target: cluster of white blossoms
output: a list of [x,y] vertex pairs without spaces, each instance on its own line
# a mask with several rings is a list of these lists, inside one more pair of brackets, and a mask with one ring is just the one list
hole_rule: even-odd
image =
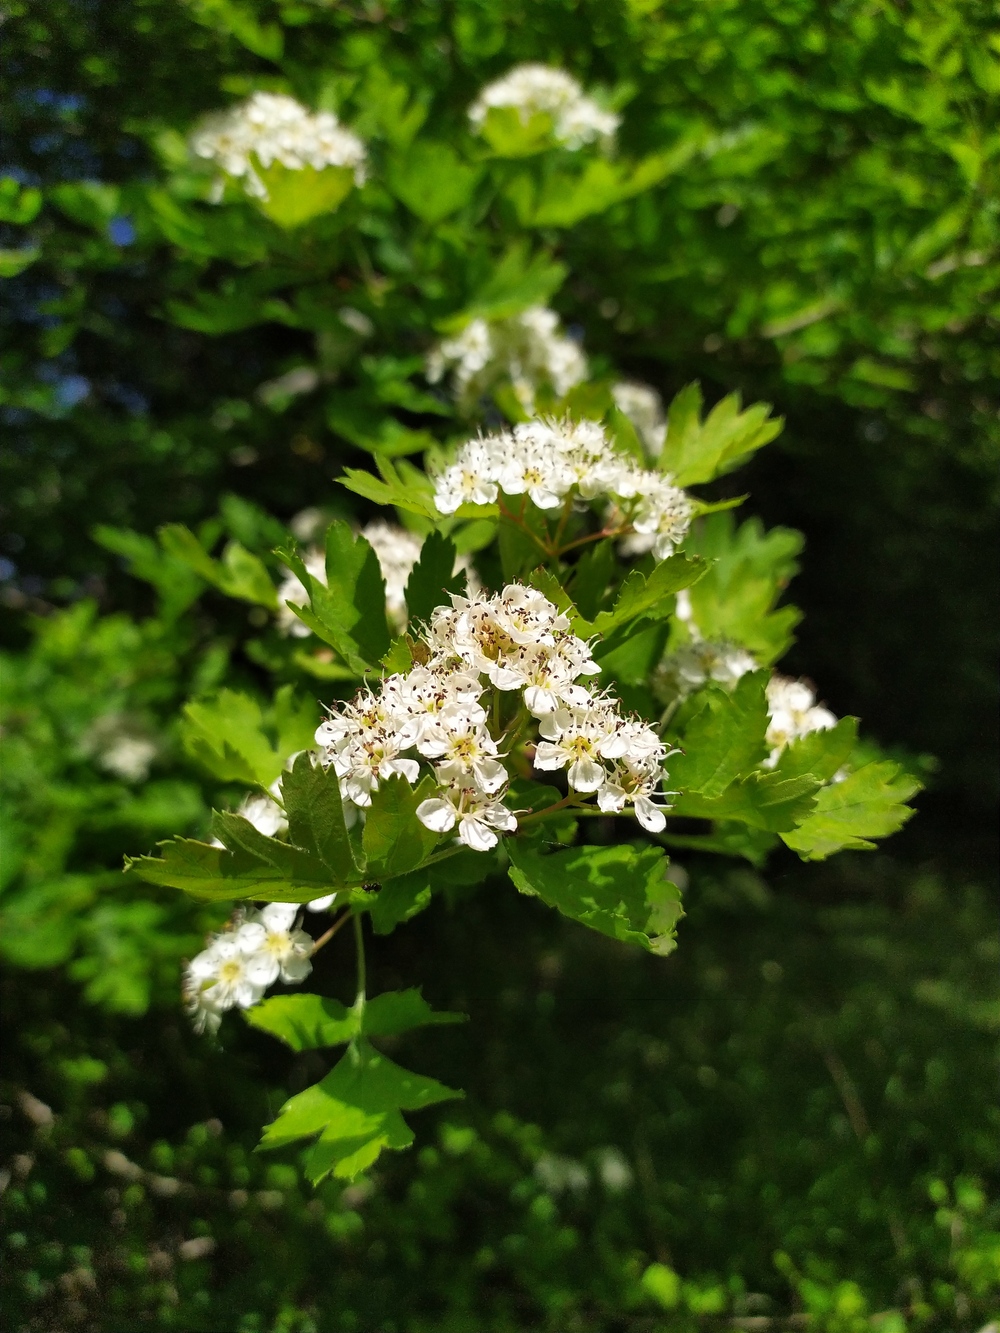
[[611,392],[616,406],[630,420],[643,444],[652,456],[658,456],[663,450],[667,427],[662,398],[651,386],[631,381],[622,381],[613,385]]
[[513,68],[502,78],[486,86],[469,109],[469,118],[474,129],[481,131],[491,109],[516,108],[523,124],[539,114],[551,118],[553,138],[567,148],[574,150],[597,140],[606,148],[611,148],[621,118],[606,110],[584,93],[580,84],[565,71],[537,63],[526,63]]
[[294,924],[299,908],[296,904],[270,903],[260,909],[237,913],[228,928],[211,939],[207,947],[188,964],[184,979],[184,995],[197,1030],[216,1031],[224,1011],[235,1007],[248,1008],[259,1002],[267,988],[279,980],[291,984],[301,983],[311,971],[312,938]]
[[589,372],[587,359],[579,344],[560,331],[558,314],[546,307],[531,307],[516,315],[499,320],[474,319],[455,337],[442,341],[427,357],[426,374],[430,383],[437,383],[451,369],[453,389],[457,399],[474,402],[500,380],[509,379],[519,402],[529,412],[534,410],[536,390],[541,386],[550,387],[560,398],[585,380]]
[[628,541],[637,553],[652,550],[657,559],[664,559],[684,540],[695,510],[690,498],[663,474],[639,467],[633,458],[614,450],[599,422],[539,419],[517,425],[510,431],[472,439],[461,448],[454,462],[436,478],[435,503],[441,514],[453,514],[463,503],[484,504],[496,502],[501,491],[508,495],[525,494],[540,509],[555,509],[568,499],[586,503],[603,496],[611,500],[611,521],[615,527],[632,528]]
[[245,102],[209,116],[192,136],[191,149],[196,156],[213,162],[228,176],[242,179],[247,193],[256,198],[267,199],[267,188],[255,169],[254,158],[265,170],[276,162],[289,169],[339,167],[352,171],[356,185],[364,184],[366,170],[366,152],[363,141],[339,124],[335,115],[328,112],[311,113],[294,99],[286,95],[257,91]]
[[[532,717],[539,725],[533,765],[540,771],[565,770],[570,790],[596,796],[599,807],[610,814],[630,804],[643,827],[658,832],[666,823],[658,804],[667,750],[656,733],[638,719],[622,716],[617,702],[578,683],[599,671],[587,644],[570,632],[568,619],[537,590],[511,583],[499,595],[471,598],[456,595],[433,613],[424,641],[426,658],[406,673],[387,676],[377,690],[363,689],[352,702],[337,707],[315,733],[322,761],[335,767],[345,804],[366,808],[380,783],[396,775],[414,785],[428,766],[438,782],[437,793],[418,804],[416,815],[425,826],[440,834],[456,829],[459,840],[476,851],[494,848],[500,833],[517,829],[516,814],[503,801],[509,778],[501,745],[525,744],[524,728]],[[499,738],[492,734],[482,696],[490,689],[521,694],[524,706]]]
[[[407,623],[405,589],[408,578],[420,554],[422,538],[398,526],[377,519],[361,529],[361,535],[369,542],[378,558],[386,590],[386,612],[394,627],[401,631]],[[294,573],[288,571],[278,588],[278,628],[282,634],[305,638],[311,631],[287,604],[306,605],[309,599],[305,587]],[[324,552],[317,546],[305,550],[302,558],[308,572],[325,585],[327,579]]]
[[668,699],[683,698],[712,681],[731,690],[743,675],[756,669],[758,664],[750,653],[739,645],[728,640],[709,640],[698,638],[680,646],[663,660],[654,676],[654,690],[661,697]]
[[788,745],[817,731],[826,730],[836,726],[838,719],[829,709],[817,704],[814,690],[806,682],[774,674],[767,683],[767,694],[769,721],[766,738],[772,749],[764,766],[774,767],[783,751]]

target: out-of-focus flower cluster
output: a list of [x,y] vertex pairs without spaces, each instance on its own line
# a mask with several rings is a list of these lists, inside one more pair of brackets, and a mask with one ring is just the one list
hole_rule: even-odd
[[[474,850],[485,851],[496,845],[499,833],[517,829],[516,813],[503,802],[509,778],[503,749],[525,744],[531,718],[538,723],[533,766],[540,771],[565,770],[571,791],[596,795],[600,809],[616,813],[630,803],[643,827],[658,832],[666,820],[657,803],[667,751],[656,732],[637,719],[621,715],[617,702],[578,683],[599,671],[587,644],[569,632],[569,621],[539,591],[511,583],[499,595],[469,599],[457,595],[434,612],[425,640],[426,658],[405,674],[389,675],[376,690],[364,689],[348,704],[338,706],[315,734],[323,762],[335,766],[345,803],[366,808],[380,783],[395,775],[415,784],[424,770],[434,773],[438,791],[417,806],[417,818],[440,834],[457,828],[457,838]],[[498,736],[491,731],[489,716],[500,716],[499,696],[482,701],[491,692],[520,692],[523,703]]]
[[552,124],[552,137],[564,147],[573,150],[598,140],[604,148],[611,148],[621,118],[605,109],[584,93],[580,84],[565,71],[537,63],[526,63],[513,68],[502,78],[486,86],[469,108],[469,119],[474,129],[481,132],[491,109],[515,108],[518,112],[522,123],[526,124],[535,116],[547,116]]
[[508,495],[525,494],[540,509],[558,508],[567,498],[584,503],[606,496],[611,502],[611,521],[615,527],[631,529],[628,540],[632,554],[652,550],[657,559],[664,559],[684,540],[695,510],[690,498],[664,474],[639,467],[633,458],[614,450],[600,424],[592,421],[541,419],[517,425],[510,431],[472,439],[461,448],[455,460],[436,480],[435,503],[441,514],[453,514],[463,503],[484,504],[496,502],[501,491]]
[[814,689],[804,681],[774,674],[768,682],[767,691],[769,722],[766,738],[772,749],[764,767],[774,767],[784,749],[790,744],[815,732],[832,728],[837,724],[837,717],[825,707],[817,704]]
[[339,124],[336,116],[328,112],[312,113],[288,95],[257,91],[244,102],[206,118],[192,136],[191,147],[195,156],[214,162],[225,175],[243,180],[245,191],[254,198],[267,199],[268,192],[255,167],[255,162],[266,169],[277,163],[289,169],[340,167],[352,171],[356,185],[363,184],[366,174],[366,149],[359,138]]
[[663,450],[667,427],[662,398],[652,387],[638,382],[622,381],[612,385],[612,394],[616,407],[630,420],[643,444],[652,456],[658,456]]
[[497,383],[508,378],[519,401],[528,413],[534,410],[536,390],[543,385],[549,387],[561,398],[588,376],[587,358],[578,343],[560,331],[558,314],[546,307],[531,307],[516,315],[498,320],[474,319],[455,337],[442,341],[428,356],[426,374],[431,383],[437,383],[451,369],[453,391],[460,401],[472,404]]

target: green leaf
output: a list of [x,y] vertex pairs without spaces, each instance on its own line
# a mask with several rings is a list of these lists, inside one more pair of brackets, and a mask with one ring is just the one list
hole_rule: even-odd
[[381,783],[373,794],[366,818],[362,844],[368,859],[367,878],[374,882],[387,880],[417,868],[434,850],[440,835],[425,827],[416,817],[416,806],[436,793],[437,783],[432,776],[426,775],[414,789],[404,777],[394,776]]
[[792,642],[792,630],[801,617],[796,607],[773,608],[799,567],[796,558],[802,548],[802,535],[790,529],[776,528],[766,532],[758,519],[747,520],[737,530],[731,513],[718,513],[697,522],[686,542],[686,551],[702,556],[710,565],[704,577],[690,590],[693,619],[705,639],[729,639],[746,647],[762,665],[770,665],[785,652]]
[[905,804],[922,786],[899,765],[888,760],[870,763],[850,774],[842,781],[830,784],[819,792],[814,813],[792,832],[783,834],[783,841],[804,860],[822,860],[841,850],[872,850],[876,846],[872,839],[887,836],[897,831],[915,812]]
[[38,188],[31,186],[25,187],[11,175],[0,178],[0,222],[23,226],[30,224],[37,215],[42,206],[42,193]]
[[387,675],[408,673],[413,664],[413,654],[411,646],[411,640],[406,636],[401,636],[393,639],[389,650],[382,659],[382,665]]
[[224,780],[269,787],[280,774],[291,754],[312,747],[316,724],[314,706],[308,698],[295,700],[293,686],[287,684],[277,691],[272,706],[265,713],[255,700],[239,692],[224,689],[213,697],[186,704],[180,735],[185,750],[216,776]]
[[856,718],[847,717],[840,720],[834,727],[814,732],[788,745],[780,755],[775,771],[780,778],[793,778],[803,775],[810,775],[824,782],[828,781],[848,763],[857,741],[858,722]]
[[576,633],[585,638],[595,634],[604,637],[641,617],[656,619],[664,618],[673,612],[673,594],[682,589],[690,587],[703,577],[707,567],[701,559],[678,554],[658,563],[648,577],[637,570],[631,571],[620,588],[612,610],[598,613],[592,622],[580,619],[574,628]]
[[701,421],[702,396],[700,386],[696,382],[681,390],[668,408],[668,428],[663,450],[658,461],[660,469],[672,474],[677,485],[684,486],[707,482],[741,464],[760,448],[778,435],[783,427],[783,419],[770,419],[770,404],[756,404],[741,413],[739,393],[729,394],[713,408],[705,420]]
[[465,205],[469,200],[482,173],[481,168],[463,161],[450,145],[421,138],[388,162],[386,179],[390,189],[410,210],[425,222],[436,223]]
[[301,1139],[320,1135],[306,1162],[306,1172],[315,1184],[332,1172],[338,1178],[350,1179],[371,1165],[385,1148],[401,1149],[413,1142],[413,1136],[400,1111],[419,1109],[463,1095],[432,1079],[405,1071],[362,1039],[352,1046],[325,1079],[288,1100],[273,1123],[265,1128],[261,1149],[280,1148]]
[[442,333],[457,333],[475,318],[496,320],[510,317],[533,305],[544,305],[563,283],[568,271],[564,264],[554,261],[545,253],[531,254],[528,241],[517,241],[510,246],[485,282],[473,294],[464,309],[438,322],[436,326]]
[[661,847],[636,847],[626,844],[614,846],[579,846],[546,854],[512,838],[505,843],[510,859],[510,877],[520,892],[536,896],[565,915],[615,939],[635,944],[663,956],[675,948],[675,927],[682,913],[679,890],[666,876],[667,858]]
[[389,649],[391,641],[385,614],[385,583],[377,556],[363,536],[354,534],[346,522],[337,519],[328,527],[326,535],[326,584],[311,574],[296,551],[283,549],[278,553],[300,580],[309,595],[309,607],[295,606],[296,614],[322,639],[333,646],[353,669],[362,674],[368,666],[377,666]]
[[674,809],[680,814],[687,813],[687,801],[692,793],[709,799],[719,797],[734,780],[753,771],[767,755],[769,750],[765,737],[769,718],[765,690],[768,677],[767,672],[753,672],[743,676],[731,692],[713,684],[702,690],[692,703],[692,710],[679,741],[685,752],[669,759],[669,783],[681,794]]
[[447,602],[449,593],[463,591],[466,580],[464,572],[455,573],[456,551],[453,541],[434,530],[425,538],[419,557],[410,574],[405,588],[405,598],[410,622],[428,622],[435,608]]
[[601,212],[624,200],[646,191],[684,164],[697,149],[697,138],[685,138],[671,150],[649,156],[635,164],[600,157],[592,158],[581,172],[555,171],[544,177],[537,189],[528,175],[516,176],[508,190],[522,225],[540,227],[571,227],[583,218]]
[[690,792],[682,793],[673,808],[673,814],[688,817],[738,821],[768,832],[783,832],[792,830],[808,816],[816,804],[815,794],[821,785],[821,780],[809,774],[786,778],[776,773],[756,772],[730,784],[721,795],[710,797]]
[[318,170],[308,165],[297,169],[289,169],[276,161],[266,168],[255,158],[253,166],[267,189],[267,198],[254,200],[259,208],[273,221],[283,228],[294,229],[322,214],[335,211],[355,186],[353,168],[330,166]]
[[39,247],[0,248],[0,278],[11,278],[15,277],[29,267],[39,258],[41,251]]
[[[391,506],[437,522],[441,518],[433,499],[433,484],[427,476],[415,469],[406,474],[385,455],[375,454],[382,480],[363,470],[347,468],[339,481],[346,488],[382,506]],[[495,507],[485,507],[483,513],[495,511]]]
[[152,884],[179,889],[195,898],[207,901],[250,899],[270,901],[307,902],[330,891],[332,887],[329,872],[322,863],[301,852],[294,865],[295,877],[291,880],[286,873],[288,862],[281,869],[270,859],[265,859],[241,848],[235,851],[188,839],[175,839],[157,844],[164,850],[160,857],[146,856],[126,859],[126,868]]
[[353,843],[345,823],[339,781],[333,767],[325,768],[305,752],[298,755],[291,771],[284,774],[281,781],[281,794],[288,820],[288,835],[292,843],[307,850],[322,861],[337,883],[357,883],[365,867],[358,862]]
[[743,823],[720,820],[716,822],[712,833],[704,835],[679,835],[668,833],[659,835],[665,846],[742,858],[759,868],[764,865],[768,857],[780,840],[778,835]]
[[246,819],[238,814],[215,811],[212,817],[212,831],[227,849],[235,854],[245,854],[290,883],[321,884],[327,892],[332,886],[329,867],[311,852],[285,841],[265,835]]
[[151,537],[130,530],[101,525],[93,530],[92,537],[103,547],[122,557],[126,562],[130,574],[151,584],[157,590],[163,615],[168,620],[173,620],[195,601],[205,586],[205,579],[193,570],[187,561],[170,554],[163,546]]
[[386,880],[381,886],[373,902],[370,910],[373,928],[376,934],[383,935],[391,933],[396,926],[408,920],[429,906],[432,898],[432,888],[427,871],[415,870]]
[[348,1008],[337,1000],[308,993],[273,997],[265,1000],[245,1013],[246,1020],[253,1026],[274,1036],[296,1051],[322,1048],[352,1041],[359,1037],[393,1036],[424,1026],[464,1022],[468,1016],[458,1013],[433,1011],[416,988],[400,992],[387,992],[369,999],[360,1013],[354,1008]]
[[228,596],[263,606],[272,611],[277,610],[278,604],[275,590],[266,567],[260,559],[236,541],[230,541],[224,550],[222,560],[214,560],[192,531],[181,525],[173,524],[159,528],[158,536],[164,552],[178,562],[186,565],[208,583],[212,584]]

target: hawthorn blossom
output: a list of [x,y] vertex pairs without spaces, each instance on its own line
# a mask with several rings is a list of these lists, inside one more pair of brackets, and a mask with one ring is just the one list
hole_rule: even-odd
[[[664,698],[684,697],[712,681],[730,690],[743,675],[757,669],[758,665],[752,654],[739,645],[728,640],[707,640],[698,637],[680,646],[662,661],[654,676],[654,690]],[[680,619],[681,601],[678,593],[678,615]]]
[[622,381],[613,385],[611,392],[616,406],[631,422],[642,442],[651,456],[662,454],[667,428],[662,399],[656,390],[645,384],[629,381]]
[[509,380],[519,401],[526,411],[534,411],[536,393],[540,387],[550,388],[560,399],[588,377],[589,370],[586,356],[577,342],[560,332],[558,314],[544,307],[531,307],[516,315],[493,321],[474,319],[458,334],[441,342],[427,357],[426,376],[431,383],[438,382],[451,370],[453,391],[460,402],[472,404],[502,380]]
[[248,958],[247,975],[251,983],[267,988],[279,979],[289,984],[302,982],[313,968],[309,958],[313,945],[313,939],[302,930],[293,928],[298,909],[297,904],[271,903],[255,913],[250,914],[236,932],[236,942]]
[[620,118],[586,95],[577,80],[563,70],[536,63],[526,63],[513,68],[502,78],[486,86],[469,109],[469,118],[474,130],[481,133],[491,109],[516,108],[523,125],[538,116],[546,116],[551,120],[553,138],[567,149],[574,150],[597,140],[606,149],[612,146]]
[[766,739],[772,750],[764,766],[774,768],[783,749],[793,742],[817,731],[829,729],[837,725],[837,718],[831,711],[816,703],[814,690],[805,682],[774,674],[766,686],[769,717]]
[[[599,672],[588,644],[571,633],[569,619],[537,589],[513,582],[493,596],[454,596],[432,613],[412,670],[387,676],[378,688],[363,688],[352,701],[337,705],[315,733],[322,764],[332,765],[340,780],[346,808],[369,805],[380,784],[395,775],[414,785],[422,775],[434,778],[436,791],[417,805],[416,818],[436,833],[456,830],[458,839],[475,850],[489,850],[502,832],[515,832],[518,818],[505,802],[509,773],[502,743],[525,742],[524,730],[536,721],[541,739],[535,748],[535,767],[540,771],[566,770],[571,789],[585,795],[608,789],[605,808],[619,810],[629,803],[646,828],[661,827],[653,802],[663,778],[666,749],[653,730],[635,718],[621,716],[616,702],[588,690],[581,681]],[[488,719],[506,717],[506,730],[494,733]],[[488,690],[496,691],[491,709],[483,705]],[[520,696],[513,708],[499,699]]]
[[459,451],[453,463],[436,478],[435,503],[441,514],[453,514],[462,503],[492,504],[502,491],[509,495],[525,494],[541,510],[554,509],[567,501],[577,504],[605,496],[610,501],[605,521],[612,527],[632,529],[621,546],[626,555],[652,552],[658,560],[667,558],[686,536],[695,511],[691,499],[664,474],[642,468],[612,446],[602,426],[596,422],[543,418],[515,425],[512,430],[470,440]]
[[355,185],[362,185],[366,177],[366,151],[361,139],[340,125],[335,115],[328,112],[312,113],[288,95],[257,91],[245,102],[207,117],[191,138],[191,148],[195,156],[214,162],[225,175],[242,180],[247,194],[258,199],[268,199],[267,189],[256,168],[255,163],[267,169],[276,162],[290,170],[340,168],[352,171]]

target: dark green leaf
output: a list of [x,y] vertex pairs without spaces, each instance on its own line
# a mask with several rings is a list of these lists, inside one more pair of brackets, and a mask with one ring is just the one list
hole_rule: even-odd
[[289,839],[294,844],[307,850],[321,860],[337,883],[358,882],[365,867],[358,865],[353,844],[345,824],[339,782],[333,767],[326,768],[315,762],[308,752],[297,756],[292,771],[284,774],[281,784],[281,792],[288,820]]
[[424,540],[419,557],[410,574],[405,588],[405,598],[410,622],[428,622],[435,608],[448,602],[448,593],[463,591],[466,581],[464,572],[455,573],[456,550],[453,541],[434,530]]
[[416,808],[424,800],[432,797],[438,788],[434,778],[428,775],[414,788],[402,777],[394,776],[380,784],[367,811],[363,840],[364,849],[368,859],[367,876],[372,882],[387,880],[416,868],[429,857],[441,836],[426,828],[416,817]]

